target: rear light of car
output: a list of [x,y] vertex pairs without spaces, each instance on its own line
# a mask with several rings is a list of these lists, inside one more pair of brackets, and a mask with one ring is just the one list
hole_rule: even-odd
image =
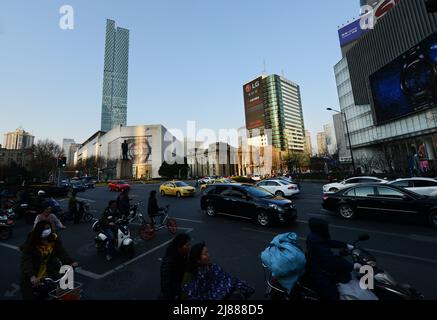
[[287,188],[290,190],[296,190],[299,188],[295,185],[291,185]]
[[12,220],[7,220],[7,225],[14,225],[14,221]]
[[323,200],[325,201],[329,199],[330,198],[326,195],[323,195]]

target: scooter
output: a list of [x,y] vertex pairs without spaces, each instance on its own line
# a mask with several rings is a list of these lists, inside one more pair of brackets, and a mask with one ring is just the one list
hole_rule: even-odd
[[[347,249],[341,249],[340,254],[345,257],[350,256],[353,262],[362,266],[367,265],[373,268],[374,274],[374,289],[372,289],[373,294],[380,300],[423,300],[424,296],[410,285],[398,283],[389,273],[377,266],[376,262],[376,258],[367,251],[357,246],[358,243],[369,240],[369,235],[362,235]],[[267,283],[266,297],[270,297],[275,300],[320,300],[316,290],[312,288],[306,275],[302,276],[297,283],[290,294],[280,285],[277,279],[273,277],[267,267],[263,266],[265,275],[265,279]],[[360,273],[356,273],[356,277],[360,277]]]
[[14,225],[15,224],[13,220],[9,218],[7,214],[1,211],[0,212],[0,240],[8,240],[12,235],[12,228]]
[[[115,244],[114,243],[115,249],[125,254],[130,260],[134,255],[134,243],[131,237],[129,228],[128,227],[129,221],[125,219],[120,219],[115,222]],[[99,252],[105,252],[107,247],[108,237],[104,233],[101,227],[101,222],[96,220],[91,229],[99,234],[94,239],[96,247]]]

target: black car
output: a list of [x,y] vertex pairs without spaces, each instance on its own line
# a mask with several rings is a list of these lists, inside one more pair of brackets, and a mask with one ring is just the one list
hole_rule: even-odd
[[95,187],[94,179],[90,177],[83,177],[81,181],[85,188],[90,189],[94,189]]
[[276,196],[261,188],[246,184],[237,184],[216,184],[208,186],[201,198],[201,209],[209,216],[213,216],[220,214],[239,217],[250,220],[254,220],[261,226],[266,227],[270,225],[274,222],[285,223],[292,223],[296,221],[297,217],[297,211],[293,202],[284,198]]
[[72,180],[71,183],[71,189],[72,187],[73,191],[82,192],[86,191],[86,188],[82,182],[78,180]]
[[378,214],[391,213],[412,214],[421,216],[427,219],[427,220],[432,227],[437,228],[437,198],[425,196],[392,185],[370,184],[362,184],[343,189],[335,193],[325,194],[324,193],[322,207],[327,210],[336,212],[342,217],[349,220],[356,218],[359,213],[371,213]]

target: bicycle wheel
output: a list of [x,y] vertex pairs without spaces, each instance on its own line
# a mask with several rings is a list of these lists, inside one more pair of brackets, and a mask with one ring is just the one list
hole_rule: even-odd
[[171,218],[169,218],[166,223],[166,225],[168,229],[168,231],[172,234],[176,234],[177,230],[177,225],[175,220]]
[[149,224],[143,224],[139,229],[139,235],[141,239],[147,241],[147,240],[151,240],[154,236],[155,232],[154,228]]
[[91,213],[86,213],[83,218],[85,222],[89,222],[93,220],[94,217],[93,216]]

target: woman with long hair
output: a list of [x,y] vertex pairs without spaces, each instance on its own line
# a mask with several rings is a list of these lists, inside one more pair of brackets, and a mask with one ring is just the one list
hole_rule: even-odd
[[47,221],[39,221],[28,235],[26,242],[20,248],[22,252],[21,267],[21,273],[22,277],[21,284],[21,289],[24,300],[31,300],[35,299],[33,292],[33,288],[39,284],[41,279],[48,277],[55,279],[59,277],[59,270],[62,265],[71,265],[75,267],[79,264],[71,259],[65,250],[58,236],[54,231],[51,223]]

